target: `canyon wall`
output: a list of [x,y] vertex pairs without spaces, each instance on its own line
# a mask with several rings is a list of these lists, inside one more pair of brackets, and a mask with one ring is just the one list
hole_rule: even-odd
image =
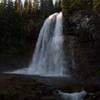
[[78,77],[87,79],[88,78],[93,78],[98,77],[99,79],[100,73],[100,44],[99,46],[100,40],[100,13],[99,15],[100,9],[100,1],[92,0],[63,0],[62,3],[62,8],[64,19],[63,23],[65,40],[64,43],[64,49],[67,56],[66,56],[68,60],[69,66],[73,74],[79,75],[78,76]]

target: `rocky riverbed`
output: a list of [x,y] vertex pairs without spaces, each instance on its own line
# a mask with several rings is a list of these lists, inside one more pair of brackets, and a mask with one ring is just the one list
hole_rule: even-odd
[[0,100],[56,100],[58,96],[56,93],[56,90],[55,90],[51,87],[48,85],[41,83],[43,82],[38,81],[35,79],[31,77],[27,76],[19,75],[15,75],[4,74],[0,75]]
[[[80,82],[80,80],[76,81],[75,80],[63,77],[58,78],[56,77],[48,77],[32,76],[23,75],[9,74],[1,74],[0,77],[0,100],[62,100],[62,99],[59,94],[58,91],[59,90],[66,92],[70,92],[81,91],[83,89],[85,89],[89,93],[85,98],[85,100],[100,100],[100,86],[98,82],[92,82],[92,80],[89,84],[89,81]],[[88,95],[91,94],[92,92],[92,95]]]

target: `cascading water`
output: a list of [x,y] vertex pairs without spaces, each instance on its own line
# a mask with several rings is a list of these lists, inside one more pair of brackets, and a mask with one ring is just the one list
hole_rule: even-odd
[[31,64],[30,63],[29,68],[19,69],[21,70],[14,71],[11,73],[24,74],[30,74],[46,76],[64,76],[65,66],[66,65],[63,49],[63,41],[64,39],[62,33],[63,33],[62,18],[62,12],[58,13],[55,13],[50,16],[46,19],[42,28],[41,29],[40,34],[39,32],[39,37],[36,45],[35,52],[34,52]]
[[61,13],[56,13],[48,17],[44,23],[44,24],[40,32],[38,40],[36,47],[35,52],[33,56],[32,62],[29,68],[28,73],[34,74],[47,75],[53,75],[51,76],[58,75],[64,75],[64,69],[65,63],[64,59],[63,44],[63,39],[62,30],[63,32],[62,23],[62,13],[60,12]]

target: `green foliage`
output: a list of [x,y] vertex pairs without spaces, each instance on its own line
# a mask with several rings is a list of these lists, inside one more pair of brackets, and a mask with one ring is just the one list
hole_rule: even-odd
[[43,14],[45,15],[46,14],[48,16],[52,13],[54,12],[54,8],[52,0],[41,0],[40,5],[41,3],[40,9],[41,9]]
[[15,8],[16,12],[20,12],[21,13],[23,9],[22,1],[20,0],[16,0],[15,3]]
[[[55,7],[54,9],[52,2],[47,0],[48,1],[42,2],[43,5],[47,4],[47,6],[40,6],[40,2],[38,0],[34,0],[34,2],[31,1],[33,0],[25,0],[24,5],[23,4],[21,0],[15,0],[15,2],[12,2],[12,0],[2,0],[0,4],[0,58],[2,54],[3,57],[7,56],[10,57],[19,57],[19,58],[23,56],[30,54],[34,48],[37,40],[38,34],[43,23],[45,18],[55,11]],[[2,59],[1,57],[0,59]]]
[[39,1],[38,0],[34,0],[33,5],[33,12],[37,12],[37,10],[39,7]]
[[25,0],[24,7],[24,13],[28,13],[29,9],[29,4],[28,0]]
[[55,3],[55,12],[60,11],[62,10],[61,5],[61,0],[60,1]]
[[66,9],[66,14],[71,14],[76,11],[79,10],[81,2],[81,0],[62,0],[62,10],[65,11]]
[[99,13],[100,15],[100,0],[93,0],[93,10],[94,14],[98,15]]
[[99,15],[100,11],[100,0],[62,0],[62,7],[63,13],[64,11],[67,15],[72,14],[78,11],[82,11],[86,14]]

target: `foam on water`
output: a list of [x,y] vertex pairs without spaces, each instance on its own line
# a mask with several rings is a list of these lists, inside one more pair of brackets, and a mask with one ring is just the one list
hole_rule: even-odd
[[71,93],[67,93],[59,91],[58,91],[60,95],[62,98],[62,99],[67,100],[85,100],[83,99],[87,94],[88,93],[84,90],[80,92]]

